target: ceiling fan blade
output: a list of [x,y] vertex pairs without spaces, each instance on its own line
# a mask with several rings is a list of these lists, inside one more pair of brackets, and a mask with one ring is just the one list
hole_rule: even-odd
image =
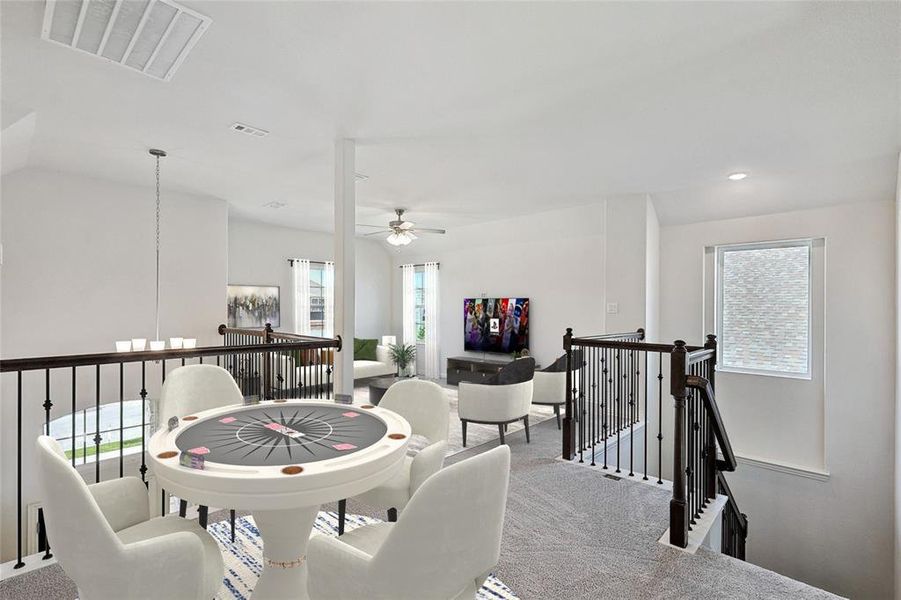
[[391,233],[391,230],[384,229],[386,230],[372,232],[370,233],[362,234],[363,237],[374,236],[379,235],[383,235]]
[[407,221],[406,221],[399,223],[398,228],[402,230],[408,230],[414,227],[415,223]]
[[384,229],[387,227],[384,225],[379,225],[359,224],[359,223],[354,226],[359,227],[364,227],[375,228]]
[[443,229],[429,228],[417,228],[414,230],[418,233],[424,233],[445,234],[447,231]]

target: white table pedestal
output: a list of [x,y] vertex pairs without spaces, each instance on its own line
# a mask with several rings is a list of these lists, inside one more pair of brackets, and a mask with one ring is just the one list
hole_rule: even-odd
[[253,517],[263,542],[263,570],[254,588],[252,595],[253,600],[309,600],[307,585],[307,569],[305,556],[311,531],[319,510],[319,505],[312,507],[273,511],[253,511]]

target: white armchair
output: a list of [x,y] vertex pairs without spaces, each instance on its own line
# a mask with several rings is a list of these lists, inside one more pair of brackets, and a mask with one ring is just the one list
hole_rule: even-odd
[[[199,364],[179,367],[168,374],[161,390],[159,409],[160,419],[159,426],[166,427],[169,419],[174,416],[180,418],[198,412],[227,405],[242,404],[244,399],[240,389],[231,374],[225,369],[214,365]],[[207,523],[208,506],[198,507],[200,525],[205,528]],[[235,509],[230,511],[231,539],[235,540]],[[180,499],[179,515],[185,518],[187,510],[187,501]]]
[[508,446],[502,446],[443,469],[429,478],[416,492],[396,523],[385,523],[360,527],[338,538],[319,534],[312,535],[308,548],[309,589],[312,599],[353,600],[364,598],[371,600],[472,599],[495,566],[499,558],[510,467],[510,454]]
[[528,419],[533,395],[533,382],[535,361],[530,357],[513,361],[504,367],[486,384],[460,382],[458,394],[458,412],[462,426],[463,445],[466,446],[467,424],[471,422],[485,424],[497,424],[499,432],[500,444],[505,444],[505,425],[521,420],[524,422],[527,444],[530,440],[529,423]]
[[81,600],[177,598],[184,599],[212,599],[222,584],[224,569],[220,550],[214,539],[195,522],[175,517],[150,517],[148,492],[140,478],[126,477],[88,486],[69,463],[58,443],[52,437],[40,436],[37,441],[39,481],[48,534],[55,556],[65,572],[76,583]]
[[[387,509],[389,522],[396,521],[398,510],[403,510],[420,485],[433,474],[442,468],[447,446],[449,419],[449,404],[444,390],[438,385],[430,381],[411,379],[397,382],[389,387],[380,401],[379,406],[398,413],[410,423],[413,435],[425,437],[427,444],[414,457],[407,456],[403,466],[396,475],[380,486],[358,495],[354,498],[370,506]],[[346,503],[343,499],[339,504],[339,535],[343,534]]]

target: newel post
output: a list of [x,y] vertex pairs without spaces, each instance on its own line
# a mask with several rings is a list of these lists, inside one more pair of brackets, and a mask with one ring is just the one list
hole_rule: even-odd
[[[706,427],[705,452],[705,456],[706,468],[703,470],[706,476],[705,487],[705,498],[715,498],[717,493],[716,472],[716,446],[714,429],[709,415],[705,413],[705,417],[708,421],[708,426]],[[715,378],[717,342],[715,334],[708,334],[704,347],[715,351],[712,358],[708,359],[705,371],[706,377],[710,384],[711,389],[715,390]]]
[[671,393],[674,399],[673,493],[670,503],[670,544],[680,547],[687,547],[688,537],[688,518],[686,498],[686,449],[685,445],[686,425],[686,400],[688,393],[686,382],[687,366],[687,352],[684,340],[676,340],[671,355]]
[[575,430],[573,422],[574,409],[573,404],[572,349],[572,328],[567,328],[563,341],[566,358],[566,379],[565,402],[565,414],[563,422],[563,442],[562,455],[565,460],[571,460],[574,458],[575,440]]
[[[263,363],[262,384],[261,397],[264,399],[271,399],[271,391],[274,387],[271,378],[271,353],[266,350],[263,354]],[[263,333],[263,344],[269,344],[273,342],[272,334],[273,330],[270,323],[266,323]]]

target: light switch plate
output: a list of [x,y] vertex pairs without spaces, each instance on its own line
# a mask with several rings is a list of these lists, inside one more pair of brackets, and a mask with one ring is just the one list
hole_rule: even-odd
[[617,314],[618,312],[618,303],[614,302],[610,302],[612,303],[607,303],[607,314]]

